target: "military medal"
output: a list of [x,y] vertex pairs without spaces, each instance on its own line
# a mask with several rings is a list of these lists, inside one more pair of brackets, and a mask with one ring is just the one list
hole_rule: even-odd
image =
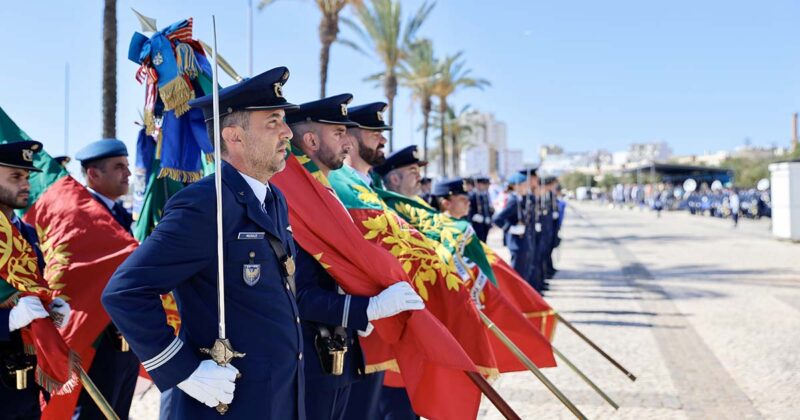
[[261,264],[254,264],[255,252],[251,251],[249,254],[250,260],[250,264],[243,264],[243,279],[245,283],[249,286],[253,286],[260,280],[261,270]]

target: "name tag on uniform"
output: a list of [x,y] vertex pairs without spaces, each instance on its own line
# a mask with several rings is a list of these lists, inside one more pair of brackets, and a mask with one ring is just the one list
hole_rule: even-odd
[[484,221],[484,216],[480,214],[474,214],[472,218],[472,221],[478,223],[483,223]]
[[265,232],[239,232],[238,235],[238,239],[241,240],[263,240],[265,237]]
[[525,227],[526,228],[524,224],[518,224],[511,226],[508,231],[510,234],[519,236],[524,235],[525,231]]

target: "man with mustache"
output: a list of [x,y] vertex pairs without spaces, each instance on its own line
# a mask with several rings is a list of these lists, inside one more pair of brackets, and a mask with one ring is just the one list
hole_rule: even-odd
[[[218,338],[216,196],[214,176],[209,176],[184,188],[168,201],[162,219],[153,232],[113,275],[103,294],[103,304],[161,392],[172,388],[171,419],[219,419],[218,404],[230,404],[225,419],[305,419],[304,388],[304,352],[299,314],[295,299],[294,263],[295,251],[288,220],[288,210],[284,196],[270,181],[274,174],[284,169],[287,149],[292,134],[284,120],[286,109],[297,108],[283,97],[282,89],[289,76],[288,68],[278,67],[219,91],[221,156],[226,334],[234,350],[245,354],[222,367],[200,352],[200,348],[210,348]],[[175,295],[182,322],[178,337],[167,323],[160,296],[171,291]],[[212,94],[188,102],[190,106],[202,109],[211,138],[215,134]]]
[[[77,152],[75,156],[80,162],[87,189],[102,206],[107,209],[122,229],[132,236],[131,227],[134,219],[118,199],[128,192],[130,174],[127,148],[122,141],[115,139],[102,139],[89,144]],[[96,341],[96,352],[88,373],[114,410],[122,418],[127,418],[134,393],[139,370],[139,360],[129,349],[127,343],[111,321]],[[82,390],[72,420],[100,420],[105,418],[87,392]]]
[[[404,311],[424,309],[423,301],[408,282],[399,282],[385,289],[375,297],[355,296],[346,294],[316,258],[298,246],[297,301],[303,323],[304,345],[316,355],[307,359],[305,374],[306,392],[306,411],[310,419],[344,419],[353,383],[363,379],[365,372],[364,359],[357,334],[368,335],[372,329],[371,321],[389,317]],[[300,150],[315,164],[323,176],[327,177],[331,170],[340,169],[354,144],[346,131],[359,126],[348,117],[347,106],[353,98],[351,94],[343,94],[303,104],[298,111],[290,113],[286,118],[293,132],[292,147]],[[326,350],[327,342],[346,346],[342,371],[331,369],[331,361]],[[368,157],[374,158],[372,151],[377,155],[380,141],[376,136],[371,143],[371,151],[367,151]],[[351,220],[321,220],[320,223],[351,223]],[[371,418],[363,408],[359,417]],[[328,187],[331,194],[337,197],[334,191]]]
[[[3,407],[3,417],[18,419],[37,419],[41,416],[39,404],[40,388],[34,381],[36,357],[25,353],[19,330],[27,326],[36,319],[50,317],[49,311],[58,313],[63,316],[55,326],[60,327],[68,323],[70,314],[70,306],[60,298],[54,299],[49,308],[45,307],[37,296],[18,297],[12,287],[0,279],[2,286],[3,300],[0,306],[0,403]],[[39,274],[44,275],[45,262],[39,246],[37,234],[33,226],[23,223],[13,210],[26,208],[29,203],[29,176],[31,171],[42,172],[32,164],[34,155],[42,149],[41,143],[33,141],[19,141],[0,145],[0,210],[5,218],[3,225],[11,223],[32,248],[36,255]],[[24,388],[18,387],[17,372],[26,377]],[[10,259],[4,259],[8,264]]]

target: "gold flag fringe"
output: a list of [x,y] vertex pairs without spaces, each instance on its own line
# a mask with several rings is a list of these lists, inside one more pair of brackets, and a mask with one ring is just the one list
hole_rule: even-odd
[[180,170],[172,168],[161,168],[161,169],[158,175],[159,180],[161,178],[167,177],[176,181],[184,183],[192,183],[200,180],[203,176],[203,171],[188,171]]
[[159,88],[159,94],[165,106],[165,110],[175,110],[175,117],[179,117],[190,109],[188,102],[196,97],[194,91],[188,82],[181,76],[179,76],[162,87]]

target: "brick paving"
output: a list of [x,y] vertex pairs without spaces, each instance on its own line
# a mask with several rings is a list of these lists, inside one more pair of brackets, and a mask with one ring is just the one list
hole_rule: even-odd
[[[795,418],[800,398],[800,358],[796,350],[800,344],[800,245],[773,240],[768,233],[768,222],[744,221],[740,229],[732,229],[727,222],[669,213],[658,219],[652,213],[599,207],[594,204],[572,203],[565,222],[557,276],[546,298],[553,306],[640,378],[631,383],[561,325],[553,343],[622,406],[616,412],[564,367],[544,371],[589,418],[666,418],[670,419],[749,418]],[[572,418],[571,414],[528,373],[515,373],[499,379],[494,385],[523,418]],[[485,400],[480,411],[482,419],[500,419],[498,412]]]

